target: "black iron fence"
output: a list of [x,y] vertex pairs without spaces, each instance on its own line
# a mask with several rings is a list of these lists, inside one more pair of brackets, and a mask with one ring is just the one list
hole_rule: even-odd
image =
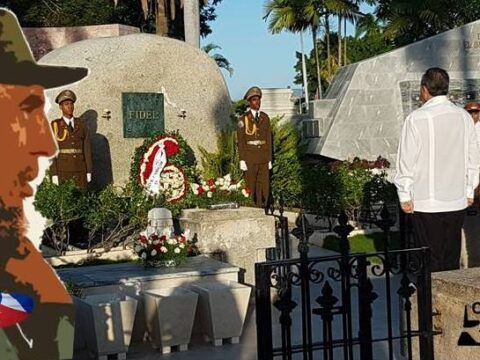
[[291,258],[290,249],[290,238],[289,236],[290,232],[289,228],[288,219],[285,215],[284,201],[283,196],[280,196],[279,201],[278,212],[276,212],[272,201],[271,207],[266,210],[267,215],[272,215],[275,219],[275,238],[276,246],[273,248],[267,249],[266,255],[266,259],[270,261],[273,260],[283,260]]
[[[351,254],[347,237],[352,230],[344,213],[339,218],[339,224],[334,231],[340,236],[341,254],[332,256],[310,257],[308,239],[312,233],[305,216],[301,216],[292,232],[299,240],[299,259],[284,257],[287,253],[280,251],[276,260],[256,264],[256,303],[258,360],[277,359],[331,360],[335,359],[354,360],[410,359],[433,360],[433,347],[430,256],[428,248],[408,249],[408,219],[402,217],[400,222],[403,250],[389,251],[390,229],[395,223],[385,207],[376,225],[384,231],[384,251],[370,254],[361,253]],[[289,234],[287,221],[286,239],[278,239],[280,244],[276,249],[284,249]],[[279,218],[284,217],[281,211]]]

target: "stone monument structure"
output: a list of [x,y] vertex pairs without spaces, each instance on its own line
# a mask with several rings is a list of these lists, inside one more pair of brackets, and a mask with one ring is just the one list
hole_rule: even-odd
[[[129,177],[131,159],[135,148],[155,132],[166,130],[178,130],[196,153],[200,145],[210,151],[216,150],[216,133],[230,122],[230,98],[224,78],[215,62],[204,52],[181,41],[149,34],[134,34],[117,37],[91,39],[74,43],[51,52],[40,60],[40,64],[58,64],[88,67],[90,72],[87,80],[70,87],[82,100],[75,110],[86,122],[92,132],[93,171],[92,182],[102,185],[111,182],[117,185],[124,185]],[[47,93],[48,100],[53,104],[54,94],[60,89]],[[54,118],[54,105],[48,116]]]
[[336,75],[324,99],[312,102],[310,109],[310,119],[305,121],[304,129],[310,129],[306,139],[309,153],[337,159],[348,159],[356,156],[373,160],[380,155],[388,159],[395,167],[395,160],[402,124],[408,113],[420,105],[419,95],[420,78],[427,68],[436,66],[441,67],[448,71],[451,81],[450,91],[452,100],[461,106],[467,102],[479,99],[480,69],[480,21],[476,21],[382,55],[343,67]]
[[295,105],[294,98],[293,90],[289,88],[262,88],[262,105],[261,110],[269,114],[270,118],[279,117],[283,117],[282,121],[291,121],[295,122],[300,119],[299,108]]

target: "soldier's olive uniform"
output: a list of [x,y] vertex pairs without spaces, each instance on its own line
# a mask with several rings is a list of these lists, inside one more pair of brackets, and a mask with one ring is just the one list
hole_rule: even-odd
[[[74,125],[72,129],[63,118],[59,118],[51,122],[52,129],[59,148],[59,153],[52,163],[51,170],[51,176],[58,176],[59,182],[72,179],[78,187],[85,189],[87,186],[87,173],[92,173],[92,159],[90,138],[88,130],[83,121],[79,118],[74,118]],[[56,102],[60,104],[63,101],[67,100],[76,101],[76,96],[71,90],[65,90],[57,96]]]
[[255,119],[251,111],[242,116],[239,121],[237,131],[237,135],[240,159],[246,162],[247,168],[245,175],[246,184],[252,191],[256,205],[263,207],[268,203],[270,189],[269,164],[272,160],[272,136],[270,120],[267,114],[260,111],[258,119]]
[[[87,187],[87,173],[92,173],[91,146],[88,130],[82,120],[78,118],[74,118],[74,126],[73,130],[69,129],[62,117],[53,121],[51,125],[53,129],[58,144],[59,150],[57,157],[53,160],[51,168],[51,176],[58,176],[60,182],[70,179],[73,179],[77,186],[83,189]],[[57,129],[58,134],[55,134],[55,129]],[[64,136],[66,138],[61,141]]]

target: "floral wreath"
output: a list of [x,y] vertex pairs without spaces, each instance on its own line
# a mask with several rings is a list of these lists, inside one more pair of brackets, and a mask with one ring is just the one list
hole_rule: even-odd
[[176,137],[169,135],[161,135],[154,140],[152,144],[148,146],[146,150],[140,158],[138,170],[138,179],[140,184],[148,194],[153,196],[163,194],[168,202],[173,203],[181,200],[187,195],[188,183],[184,170],[167,160],[180,152],[180,144]]

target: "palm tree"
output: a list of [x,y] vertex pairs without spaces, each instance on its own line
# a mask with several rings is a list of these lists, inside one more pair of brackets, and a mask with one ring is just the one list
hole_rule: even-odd
[[267,0],[264,6],[265,12],[264,20],[265,19],[269,18],[268,28],[271,33],[276,34],[286,30],[295,33],[300,33],[301,39],[301,44],[303,76],[307,110],[309,105],[308,100],[308,83],[307,79],[305,55],[303,47],[303,40],[302,33],[311,26],[306,18],[305,13],[305,7],[309,0]]
[[[185,0],[140,0],[142,4],[142,8],[144,13],[145,18],[154,14],[156,14],[156,30],[157,34],[164,36],[169,36],[169,23],[175,19],[177,15],[177,9],[183,9],[185,4]],[[199,0],[201,5],[206,5],[208,2],[208,0]]]
[[477,20],[480,16],[480,9],[477,1],[424,0],[426,1],[404,0],[379,0],[375,13],[379,19],[385,23],[385,34],[387,38],[394,39],[397,45],[404,45],[439,33],[471,21]]
[[[339,34],[341,34],[341,18],[356,18],[360,15],[357,2],[361,0],[306,0],[304,10],[305,16],[310,25],[314,39],[314,45],[316,54],[318,54],[318,45],[317,36],[318,30],[323,21],[327,38],[327,58],[330,58],[330,26],[329,17],[335,14],[339,16]],[[317,77],[320,79],[321,66],[318,57],[316,57],[317,69]],[[341,64],[341,53],[339,50],[338,54],[339,60],[339,64]],[[341,36],[339,37],[339,48],[341,48]],[[329,60],[327,64],[331,64]]]
[[220,51],[221,47],[215,44],[211,43],[210,43],[202,47],[202,48],[217,64],[220,68],[224,69],[229,72],[229,75],[232,76],[234,72],[234,70],[230,63],[228,59],[227,59],[222,55],[217,53],[211,54],[211,51],[219,49]]

